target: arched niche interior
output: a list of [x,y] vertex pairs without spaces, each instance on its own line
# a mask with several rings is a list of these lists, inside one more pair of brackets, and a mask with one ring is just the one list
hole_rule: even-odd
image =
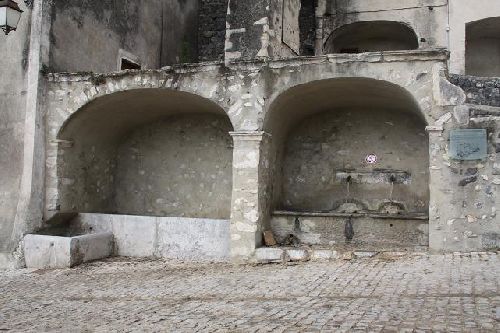
[[[429,173],[428,138],[425,132],[426,124],[413,97],[406,90],[388,82],[362,78],[341,78],[329,80],[318,81],[294,87],[279,96],[272,104],[266,122],[266,131],[272,134],[274,165],[273,208],[277,210],[304,212],[366,212],[408,214],[427,214],[429,201]],[[371,165],[365,158],[374,154],[378,161]]]
[[418,38],[414,30],[409,26],[403,23],[394,21],[362,21],[344,25],[335,30],[328,39],[325,45],[325,53],[356,53],[386,51],[411,50],[418,49],[419,45]]
[[465,60],[466,66],[465,71],[467,75],[487,77],[495,77],[500,76],[500,17],[492,17],[466,24],[466,49]]
[[63,127],[58,136],[61,143],[58,153],[58,187],[61,212],[98,213],[153,216],[167,216],[228,219],[230,215],[230,205],[232,189],[232,140],[229,134],[233,127],[224,110],[211,101],[192,94],[164,89],[141,89],[116,93],[98,98],[76,112]]

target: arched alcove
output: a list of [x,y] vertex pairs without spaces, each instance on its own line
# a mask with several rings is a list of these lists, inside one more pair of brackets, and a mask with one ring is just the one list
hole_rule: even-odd
[[466,67],[465,71],[467,75],[490,77],[495,76],[500,76],[500,17],[492,17],[466,24],[466,53],[465,57]]
[[[383,246],[426,246],[428,241],[426,231],[429,200],[429,169],[428,138],[425,132],[426,123],[415,100],[406,90],[389,82],[363,78],[341,78],[319,81],[294,87],[279,96],[271,105],[265,125],[266,131],[272,134],[274,163],[276,168],[273,173],[274,184],[273,203],[275,213],[270,224],[280,239],[291,233],[301,239],[303,243],[325,245],[344,242],[344,223],[352,219],[356,236],[353,240],[361,244]],[[372,164],[366,159],[370,155],[376,156],[376,163]]]
[[411,27],[403,23],[394,21],[362,21],[344,25],[335,30],[328,39],[325,45],[325,53],[358,53],[367,52],[386,51],[409,50],[418,49],[419,44],[417,35]]
[[164,89],[138,89],[100,97],[79,110],[68,120],[59,133],[58,170],[58,187],[61,212],[98,213],[152,216],[228,219],[230,215],[230,205],[232,189],[232,140],[229,134],[232,126],[224,110],[211,101],[192,94]]

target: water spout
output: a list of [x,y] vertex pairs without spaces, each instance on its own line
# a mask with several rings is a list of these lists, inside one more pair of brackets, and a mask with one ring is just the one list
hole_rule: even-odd
[[354,231],[352,223],[352,217],[349,217],[347,221],[346,219],[344,234],[345,234],[346,242],[349,243],[351,242],[354,236]]
[[347,203],[349,201],[350,197],[350,186],[352,181],[352,177],[350,174],[346,179],[346,195],[345,202]]
[[389,198],[390,202],[393,202],[393,198],[394,184],[396,181],[396,177],[395,175],[391,175],[390,178],[391,185],[390,190]]

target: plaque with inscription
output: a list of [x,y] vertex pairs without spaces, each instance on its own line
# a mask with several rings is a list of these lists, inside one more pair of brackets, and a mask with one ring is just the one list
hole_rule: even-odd
[[450,132],[450,147],[449,154],[452,159],[461,160],[476,160],[485,159],[487,156],[487,133],[485,129],[457,129]]

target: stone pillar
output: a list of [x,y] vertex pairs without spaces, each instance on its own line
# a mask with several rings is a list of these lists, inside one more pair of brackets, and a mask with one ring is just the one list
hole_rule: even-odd
[[234,141],[233,166],[233,188],[231,214],[231,257],[233,261],[247,260],[252,256],[256,248],[262,245],[262,231],[265,220],[268,214],[267,207],[266,181],[268,172],[268,165],[265,150],[268,136],[265,132],[235,132],[231,133]]

